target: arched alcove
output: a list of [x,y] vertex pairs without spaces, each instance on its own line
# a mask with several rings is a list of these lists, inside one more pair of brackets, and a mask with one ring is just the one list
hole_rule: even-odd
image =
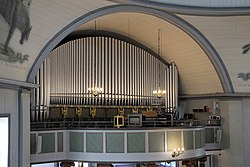
[[[214,48],[206,38],[194,27],[182,19],[176,16],[163,11],[156,10],[151,8],[137,6],[127,5],[119,5],[115,6],[112,6],[98,9],[80,17],[71,23],[67,25],[52,38],[44,47],[39,54],[29,73],[27,77],[27,82],[32,82],[37,72],[41,65],[44,60],[55,46],[63,39],[69,34],[74,31],[81,26],[93,20],[104,16],[121,13],[123,12],[128,13],[139,13],[143,15],[149,15],[156,18],[173,25],[175,27],[180,30],[196,43],[203,51],[204,55],[206,55],[209,61],[212,65],[213,71],[215,70],[220,83],[222,88],[224,92],[233,92],[233,87],[230,79],[226,69],[223,63],[218,54]],[[207,84],[204,82],[199,86],[200,90]],[[181,65],[176,65],[181,69]],[[211,93],[209,89],[206,93]],[[192,85],[190,82],[188,87]],[[198,71],[199,69],[195,70]],[[186,88],[184,89],[190,89]]]

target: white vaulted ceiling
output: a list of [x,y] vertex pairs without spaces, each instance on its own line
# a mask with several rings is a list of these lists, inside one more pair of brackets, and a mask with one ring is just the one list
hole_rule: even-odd
[[158,29],[162,30],[161,31],[161,46],[160,44],[161,55],[168,63],[175,62],[178,68],[180,76],[180,94],[203,94],[219,92],[223,92],[222,86],[214,68],[208,57],[198,44],[186,33],[177,27],[170,23],[157,17],[150,15],[141,13],[121,12],[100,17],[85,24],[78,28],[77,30],[95,29],[95,22],[98,30],[105,30],[122,34],[131,38],[143,44],[148,47],[157,52]]
[[98,15],[77,27],[69,32],[67,28],[82,18],[86,19],[97,10],[101,13],[103,7],[106,8],[117,4],[110,1],[102,0],[39,0],[33,1],[30,7],[30,14],[32,29],[29,40],[22,46],[16,45],[13,39],[11,42],[11,46],[18,48],[23,52],[30,55],[29,61],[18,65],[24,68],[23,70],[11,69],[9,73],[7,67],[0,64],[0,78],[17,79],[15,80],[25,81],[29,74],[29,73],[39,60],[39,57],[44,50],[49,47],[49,44],[54,43],[54,46],[61,41],[54,40],[59,34],[61,32],[67,35],[73,31],[86,30],[90,29],[95,30],[95,21],[97,25],[97,30],[105,30],[121,34],[137,41],[157,52],[157,37],[158,29],[161,29],[161,57],[167,61],[168,63],[175,62],[179,71],[180,93],[189,95],[198,94],[208,94],[212,93],[223,92],[223,87],[217,72],[207,53],[193,37],[176,25],[153,14],[145,13],[142,11],[118,11],[108,14]]

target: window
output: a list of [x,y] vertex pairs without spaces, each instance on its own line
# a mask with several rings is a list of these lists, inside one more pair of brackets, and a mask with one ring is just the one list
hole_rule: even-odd
[[10,136],[9,133],[9,116],[1,116],[0,114],[0,127],[1,131],[0,146],[1,150],[0,148],[0,158],[1,166],[4,167],[9,167],[9,137]]

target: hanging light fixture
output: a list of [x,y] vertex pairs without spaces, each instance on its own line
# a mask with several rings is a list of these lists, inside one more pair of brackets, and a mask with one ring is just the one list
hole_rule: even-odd
[[94,86],[90,88],[88,88],[88,90],[93,96],[97,96],[101,94],[103,90],[103,89],[96,86],[96,84],[94,84]]
[[153,91],[153,95],[157,96],[159,98],[163,97],[166,93],[166,90],[161,90],[160,87],[158,89]]
[[[158,89],[154,90],[153,91],[153,95],[154,95],[159,98],[163,97],[166,93],[166,90],[162,90],[160,87],[160,81],[161,77],[160,76],[161,72],[160,69],[161,71],[160,60],[158,60],[158,68],[159,66],[158,75],[159,76],[158,80],[159,84],[158,82]],[[160,29],[158,29],[158,54],[160,57]]]
[[96,72],[97,70],[97,63],[96,56],[97,58],[96,51],[96,47],[97,49],[96,44],[96,36],[97,38],[96,33],[96,20],[95,23],[95,28],[94,43],[94,83],[93,87],[88,88],[88,90],[94,97],[95,95],[95,97],[100,95],[103,91],[103,89],[99,87],[97,87],[97,80],[96,82],[97,78],[96,80],[97,76]]

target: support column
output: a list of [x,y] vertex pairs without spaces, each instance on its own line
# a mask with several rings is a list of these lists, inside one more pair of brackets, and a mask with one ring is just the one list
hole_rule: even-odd
[[19,92],[19,167],[26,167],[30,166],[30,91],[23,89],[22,88]]
[[220,107],[222,119],[222,133],[223,131],[222,138],[222,143],[223,149],[221,152],[221,161],[223,164],[223,166],[232,167],[236,166],[239,167],[244,167],[244,156],[243,152],[244,148],[243,141],[243,134],[242,127],[243,129],[242,108],[242,104],[241,100],[226,100],[220,102]]
[[243,135],[242,133],[243,139],[243,150],[244,162],[243,166],[248,166],[250,163],[250,158],[249,160],[250,152],[250,140],[249,142],[250,134],[249,130],[250,124],[250,120],[249,122],[250,116],[250,99],[243,99],[242,102],[242,129]]

